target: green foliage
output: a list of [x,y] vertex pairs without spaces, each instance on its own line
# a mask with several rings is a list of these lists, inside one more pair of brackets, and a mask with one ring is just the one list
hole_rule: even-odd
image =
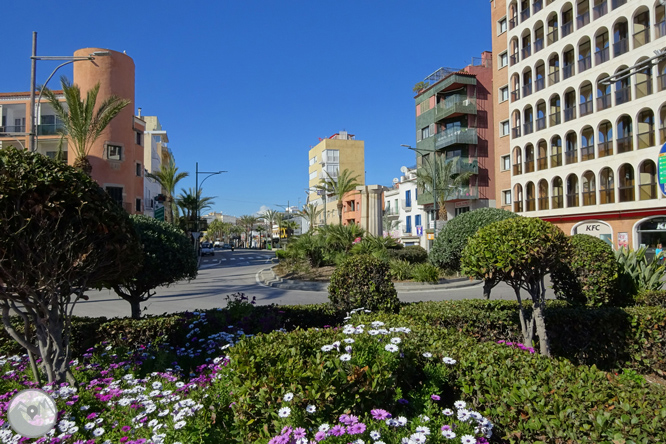
[[656,307],[661,307],[666,308],[666,290],[641,290],[638,294],[635,299],[635,304],[640,305]]
[[394,259],[390,259],[389,262],[390,271],[392,276],[394,280],[403,281],[410,280],[412,277],[413,265],[406,260]]
[[275,250],[276,258],[281,261],[284,259],[285,259],[290,256],[288,252],[285,250]]
[[666,275],[666,264],[661,264],[656,260],[648,260],[646,257],[646,247],[642,247],[637,250],[632,250],[621,248],[615,251],[615,256],[620,267],[619,274],[620,293],[632,296],[643,290],[660,290],[663,285],[663,280]]
[[568,239],[571,246],[571,256],[559,266],[555,267],[551,274],[551,280],[555,292],[558,297],[576,304],[594,306],[617,305],[621,302],[617,291],[618,265],[612,249],[609,244],[599,238],[585,234],[576,234]]
[[429,255],[429,261],[433,264],[441,268],[456,271],[460,271],[460,257],[461,253],[467,244],[469,238],[475,234],[480,228],[488,225],[494,222],[510,218],[521,217],[510,211],[494,208],[482,208],[477,210],[472,211],[461,214],[448,221],[445,226],[438,234]]
[[439,280],[440,268],[428,263],[420,263],[413,266],[413,270],[412,275],[414,280],[418,282],[422,282],[437,283]]
[[393,249],[389,251],[389,255],[392,259],[405,260],[412,264],[417,264],[426,262],[428,258],[428,254],[426,250],[422,247],[417,245],[413,245],[398,249]]
[[319,267],[323,265],[326,254],[327,246],[324,237],[319,235],[308,232],[299,236],[287,245],[287,255],[304,259],[307,259],[312,267]]
[[357,238],[362,238],[366,232],[358,225],[354,224],[346,225],[329,225],[318,228],[318,234],[324,237],[328,246],[332,249],[339,252],[348,252],[353,246]]
[[352,247],[351,252],[353,254],[370,254],[378,252],[386,252],[390,249],[394,249],[398,248],[398,242],[393,238],[389,236],[375,236],[371,234],[365,234],[362,238],[360,242],[355,243]]
[[349,257],[340,264],[332,275],[328,289],[329,293],[329,299],[336,308],[343,310],[350,310],[362,307],[372,310],[393,311],[398,310],[399,302],[389,269],[389,264],[370,255],[358,255]]

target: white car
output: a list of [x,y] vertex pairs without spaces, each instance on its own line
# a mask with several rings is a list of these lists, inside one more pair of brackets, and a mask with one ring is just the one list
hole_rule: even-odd
[[209,255],[214,256],[215,254],[214,248],[212,243],[207,242],[201,244],[200,255],[202,256]]

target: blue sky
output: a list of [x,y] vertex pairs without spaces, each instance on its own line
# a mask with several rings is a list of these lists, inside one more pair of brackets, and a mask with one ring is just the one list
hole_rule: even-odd
[[[279,205],[305,203],[308,180],[308,149],[342,129],[365,141],[366,183],[390,185],[402,165],[415,165],[415,154],[399,144],[415,144],[413,85],[442,66],[460,69],[491,46],[490,5],[487,0],[451,1],[280,0],[152,1],[57,1],[29,0],[6,3],[2,16],[16,18],[3,35],[3,68],[0,72],[0,92],[29,90],[32,30],[38,32],[38,55],[71,55],[77,48],[98,47],[127,52],[136,64],[136,106],[146,115],[157,115],[166,131],[179,168],[192,174],[178,185],[194,187],[195,161],[206,171],[225,170],[229,172],[206,180],[203,195],[216,196],[213,210],[233,215],[253,214],[263,206],[280,210]],[[57,63],[39,61],[37,83],[43,83]],[[71,76],[71,69],[62,68],[48,85],[55,89],[59,75]]]

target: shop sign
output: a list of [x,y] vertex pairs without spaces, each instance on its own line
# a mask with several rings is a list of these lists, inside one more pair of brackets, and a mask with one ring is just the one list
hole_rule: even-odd
[[427,233],[427,240],[433,240],[435,239],[434,234],[435,233]]
[[577,226],[574,231],[574,234],[587,234],[592,235],[598,237],[602,234],[612,234],[611,228],[607,224],[600,221],[591,221],[589,222],[585,222]]
[[458,208],[467,207],[471,205],[471,201],[469,200],[463,200],[465,201],[460,201],[455,203],[455,208]]
[[662,194],[666,196],[666,143],[663,144],[660,151],[658,155],[658,181]]

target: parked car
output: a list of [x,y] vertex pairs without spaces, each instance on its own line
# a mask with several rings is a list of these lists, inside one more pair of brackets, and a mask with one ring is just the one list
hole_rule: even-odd
[[208,242],[206,242],[201,244],[201,247],[200,252],[201,256],[209,255],[214,256],[215,254],[214,247],[213,249],[213,244]]
[[222,245],[222,249],[232,249],[231,245],[227,243],[226,243]]

